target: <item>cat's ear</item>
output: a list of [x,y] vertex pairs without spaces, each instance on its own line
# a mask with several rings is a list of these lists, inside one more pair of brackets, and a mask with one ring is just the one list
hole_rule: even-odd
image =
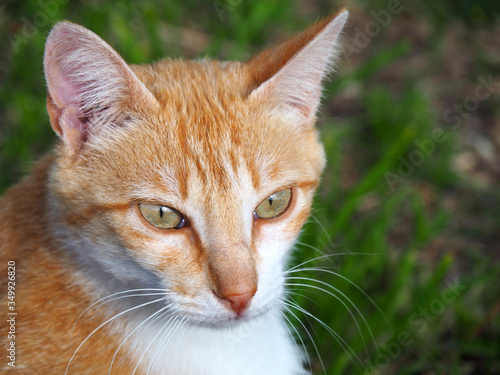
[[55,132],[61,137],[72,152],[78,152],[89,136],[99,132],[104,127],[119,126],[129,109],[142,105],[154,104],[156,100],[119,55],[110,46],[94,33],[81,26],[67,22],[63,22],[56,25],[50,33],[46,42],[44,61],[44,67],[48,90],[47,106],[52,126]]
[[246,63],[251,79],[251,91],[249,98],[265,103],[269,103],[282,115],[287,117],[291,115],[302,123],[310,123],[314,118],[320,103],[322,88],[321,84],[323,79],[331,70],[339,49],[339,43],[338,38],[347,19],[348,11],[342,11],[338,15],[330,17],[318,22],[305,31],[293,37],[284,43],[261,52]]

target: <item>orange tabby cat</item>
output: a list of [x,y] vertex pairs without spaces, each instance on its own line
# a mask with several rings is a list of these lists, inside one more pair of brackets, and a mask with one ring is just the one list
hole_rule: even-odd
[[9,277],[2,277],[2,290],[13,292],[1,300],[6,312],[9,305],[11,314],[1,322],[1,346],[11,356],[3,357],[2,369],[25,374],[153,374],[183,375],[264,374],[282,375],[307,373],[302,364],[304,357],[291,338],[281,313],[284,290],[284,268],[290,251],[310,211],[312,198],[326,159],[313,124],[320,101],[322,80],[330,70],[338,48],[338,36],[347,18],[347,11],[319,22],[284,43],[266,50],[246,62],[186,61],[163,61],[150,65],[128,66],[110,46],[86,28],[67,22],[57,24],[47,39],[44,64],[48,90],[47,104],[51,125],[61,139],[54,152],[39,162],[29,176],[8,191],[0,200],[0,252],[2,268],[10,267]]

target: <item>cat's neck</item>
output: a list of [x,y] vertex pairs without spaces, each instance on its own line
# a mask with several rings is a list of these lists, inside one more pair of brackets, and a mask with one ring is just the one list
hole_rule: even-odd
[[[242,375],[269,374],[291,374],[298,375],[307,373],[303,368],[301,361],[302,356],[290,339],[286,326],[280,317],[278,311],[272,311],[262,317],[237,326],[217,329],[183,324],[180,320],[165,318],[151,324],[145,323],[129,340],[136,353],[145,353],[140,363],[147,366],[154,363],[155,369],[168,368],[172,371],[168,374],[186,375],[191,374],[217,374],[221,375],[238,374]],[[129,328],[134,329],[144,321],[132,321]],[[150,346],[151,342],[157,343]]]

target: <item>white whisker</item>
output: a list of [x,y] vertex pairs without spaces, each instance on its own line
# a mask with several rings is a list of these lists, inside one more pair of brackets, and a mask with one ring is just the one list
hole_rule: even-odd
[[328,269],[313,267],[305,267],[307,268],[296,269],[294,270],[290,269],[285,273],[293,273],[303,271],[316,271],[325,272],[338,277],[346,281],[364,295],[377,310],[381,315],[387,324],[392,331],[392,327],[387,318],[383,312],[371,297],[360,287],[355,283],[346,277],[338,273]]
[[155,342],[157,338],[169,324],[171,321],[175,321],[175,316],[170,316],[168,320],[164,323],[162,327],[156,334],[145,349],[140,357],[137,362],[132,373],[132,375],[134,375],[136,372],[138,368],[140,363],[151,346]]
[[[99,303],[107,299],[109,299],[115,296],[124,294],[128,293],[132,293],[142,291],[159,291],[158,295],[164,295],[168,294],[165,289],[132,289],[130,290],[122,291],[115,293],[109,295],[98,300],[94,302],[90,305],[79,315],[74,324],[71,331],[73,333],[75,327],[78,322],[87,311],[93,307],[97,308]],[[134,295],[124,296],[123,297],[146,296],[151,296],[156,294],[132,294]],[[101,303],[104,304],[112,301],[114,299]]]
[[[343,348],[358,369],[360,368],[359,363],[363,368],[363,364],[362,362],[350,346],[342,339],[340,335],[325,323],[321,320],[312,314],[308,311],[292,301],[288,300],[289,301],[284,301],[285,304],[298,310],[317,321],[319,323],[328,331]],[[356,360],[357,362],[353,361]]]
[[[323,255],[324,257],[324,251],[322,251],[318,248],[312,245],[305,243],[304,243],[297,241],[296,244],[297,245],[306,247],[311,249]],[[326,258],[334,268],[338,268],[338,264],[337,266],[332,259],[333,258],[329,256]]]
[[[292,338],[294,336],[293,335],[289,327],[291,326],[293,329],[300,342],[303,349],[303,356],[304,354],[306,360],[309,367],[312,367],[312,365],[310,357],[306,346],[301,336],[294,325],[282,311],[280,311],[279,317],[283,322],[287,328],[287,329],[290,334]],[[289,313],[293,314],[290,310]],[[287,309],[289,308],[284,307]]]
[[324,248],[326,248],[333,243],[332,239],[330,235],[324,226],[316,217],[313,213],[311,213],[311,217],[318,225],[325,235],[328,241],[325,247],[324,245]]
[[[172,305],[172,303],[169,304],[163,307],[151,315],[146,319],[142,322],[128,334],[119,346],[115,352],[110,365],[108,374],[111,375],[112,369],[113,364],[117,355],[121,348],[130,336],[133,334],[142,326],[152,318],[155,316],[157,317],[152,320],[148,325],[148,326],[153,323],[160,318],[165,314],[169,312]],[[158,316],[155,315],[161,314]],[[163,311],[166,310],[168,311]]]
[[385,255],[385,253],[370,253],[350,252],[341,252],[343,253],[328,254],[310,259],[288,269],[285,273],[288,273],[308,263],[313,262],[318,260],[336,256],[347,255]]
[[[295,285],[304,287],[311,288],[322,291],[330,295],[339,301],[346,309],[353,320],[361,337],[363,344],[367,357],[369,357],[369,355],[366,344],[365,339],[356,317],[351,310],[341,298],[333,293],[320,287],[312,285],[299,283],[285,283],[286,286],[295,286]],[[325,282],[324,282],[310,278],[300,277],[287,277],[287,279],[296,279],[317,282],[330,287],[338,293],[348,301],[355,309],[361,317],[368,329],[375,345],[378,351],[378,347],[372,332],[366,320],[363,315],[354,303],[343,293],[341,291]]]
[[321,307],[321,305],[316,301],[314,299],[307,296],[303,294],[296,292],[296,290],[308,292],[307,293],[315,292],[310,290],[312,289],[296,287],[293,290],[289,289],[286,290],[287,294],[290,294],[299,296],[308,300],[314,304],[319,307]]
[[73,360],[79,350],[91,336],[101,328],[108,323],[112,321],[120,316],[129,312],[145,306],[162,301],[164,301],[164,297],[156,300],[145,303],[126,310],[122,312],[117,314],[100,325],[89,334],[82,342],[77,348],[70,359],[65,371],[65,375],[66,375]]
[[311,341],[317,355],[318,355],[318,359],[320,363],[324,373],[326,374],[326,369],[325,367],[319,351],[315,342],[312,336],[309,331],[305,325],[288,306],[293,307],[295,306],[291,305],[292,301],[288,300],[289,299],[281,298],[282,302],[287,306],[282,306],[299,322],[305,331]]
[[166,347],[177,331],[182,325],[183,327],[183,322],[185,318],[183,317],[182,319],[178,321],[175,327],[172,327],[171,332],[167,337],[166,333],[165,336],[160,342],[157,348],[153,354],[153,358],[149,366],[148,367],[146,375],[149,375],[153,369],[163,348]]

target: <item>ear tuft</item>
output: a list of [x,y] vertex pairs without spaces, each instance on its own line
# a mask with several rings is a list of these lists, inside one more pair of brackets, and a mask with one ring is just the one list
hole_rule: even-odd
[[305,31],[299,34],[282,44],[264,51],[247,62],[247,66],[251,79],[251,99],[271,104],[277,111],[286,116],[292,115],[302,123],[310,123],[314,118],[320,103],[322,87],[321,83],[325,76],[331,71],[338,53],[339,47],[338,39],[348,16],[348,11],[342,11],[337,15],[318,22]]

